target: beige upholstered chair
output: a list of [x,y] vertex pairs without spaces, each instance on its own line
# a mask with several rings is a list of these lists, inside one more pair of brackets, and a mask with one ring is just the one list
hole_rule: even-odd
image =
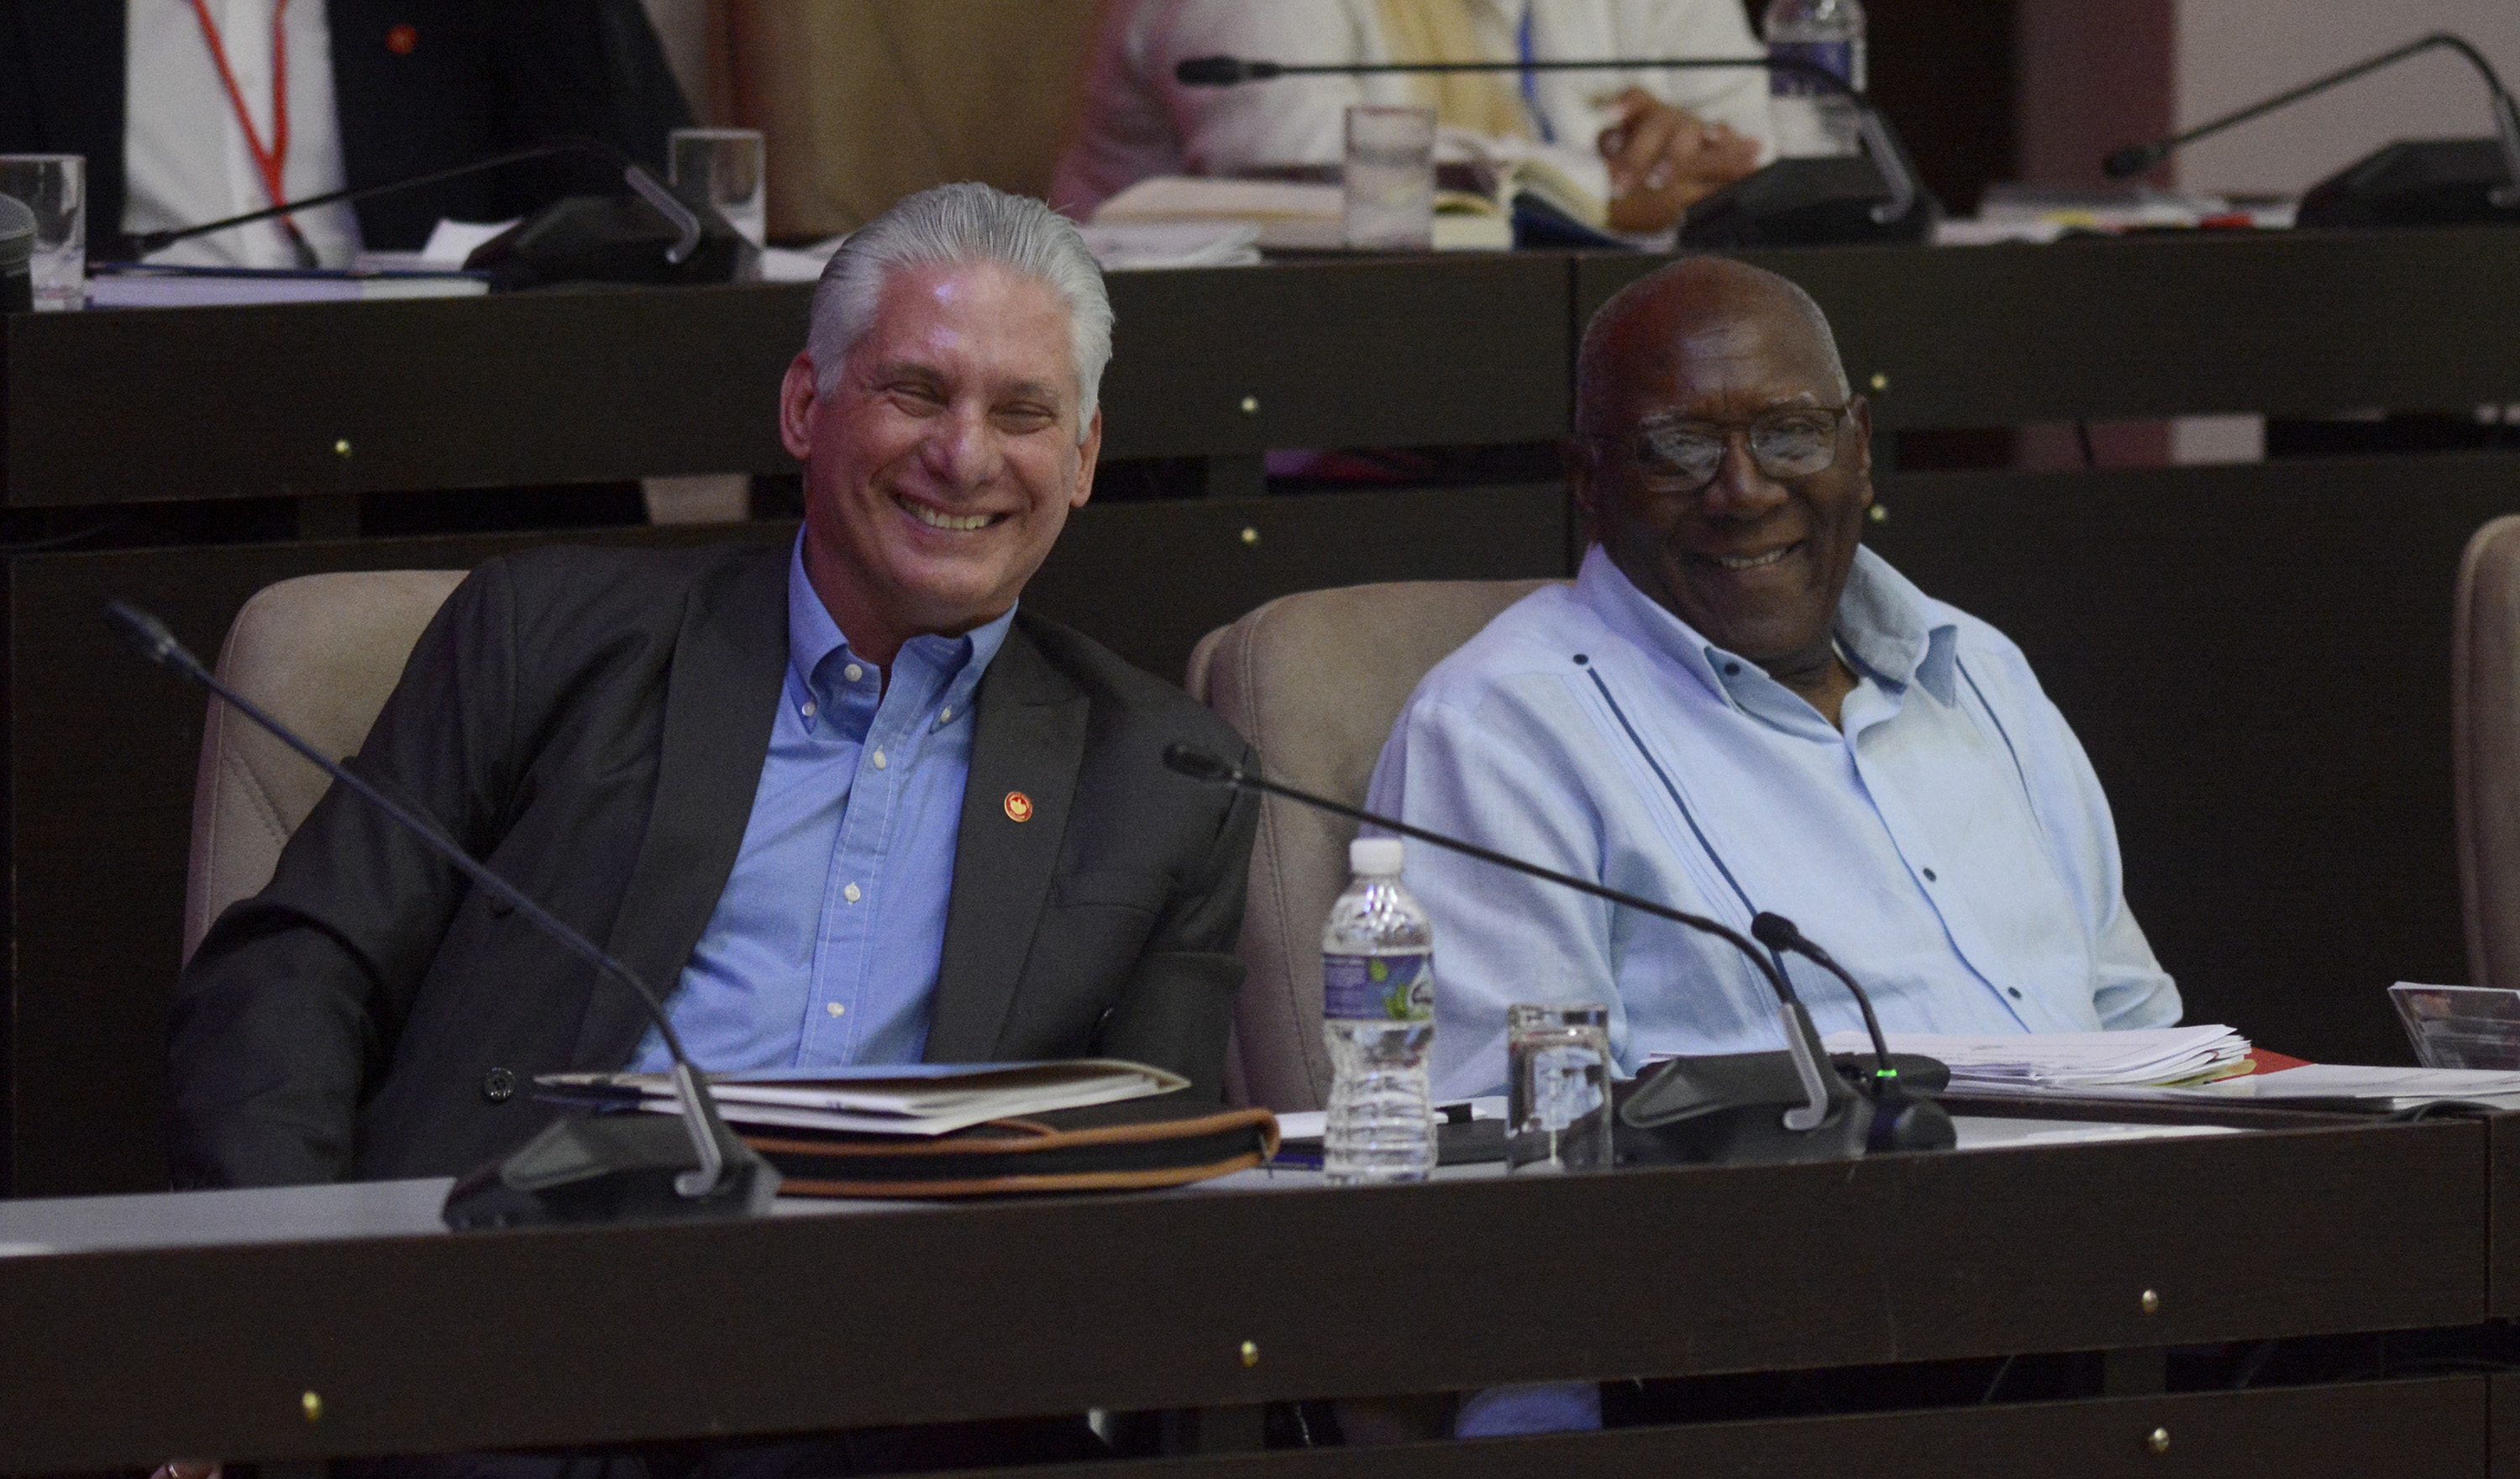
[[[1270,602],[1201,640],[1191,659],[1185,686],[1250,740],[1277,781],[1361,805],[1380,749],[1407,699],[1424,673],[1503,611],[1547,581],[1393,582],[1298,594]],[[1227,1064],[1229,1098],[1289,1112],[1323,1107],[1331,1075],[1320,1029],[1323,991],[1319,942],[1321,923],[1347,877],[1345,850],[1355,825],[1292,803],[1270,798],[1263,805],[1239,950],[1249,974],[1238,1002],[1234,1046]]]
[[[246,695],[337,759],[359,748],[424,629],[465,572],[408,570],[321,574],[283,581],[259,592],[242,608],[223,645],[216,670]],[[220,912],[267,883],[282,847],[331,784],[322,771],[215,699],[209,704],[197,778],[183,945],[187,961]]]
[[2471,985],[2520,987],[2520,516],[2507,515],[2488,522],[2470,539],[2462,559],[2454,597],[2452,709],[2457,856]]

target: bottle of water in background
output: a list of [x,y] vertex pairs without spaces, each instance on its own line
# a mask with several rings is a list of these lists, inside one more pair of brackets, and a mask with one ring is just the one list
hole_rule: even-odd
[[[1861,0],[1769,0],[1762,25],[1769,58],[1806,62],[1828,68],[1860,92],[1867,87],[1866,19]],[[1772,121],[1778,157],[1850,156],[1863,152],[1856,109],[1844,95],[1823,91],[1824,84],[1785,69],[1771,71]]]
[[1325,1173],[1335,1185],[1424,1180],[1434,1165],[1434,1128],[1429,1099],[1428,1061],[1433,1030],[1431,928],[1425,912],[1401,884],[1403,846],[1397,838],[1358,838],[1350,844],[1352,881],[1333,905],[1324,928],[1325,1036],[1334,1072],[1325,1131]]

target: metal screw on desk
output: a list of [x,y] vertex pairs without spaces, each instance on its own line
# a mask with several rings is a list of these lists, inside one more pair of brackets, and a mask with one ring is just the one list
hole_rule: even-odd
[[1256,545],[1260,539],[1259,531],[1253,526],[1245,526],[1240,532],[1239,539],[1246,546]]
[[1889,377],[1884,373],[1875,372],[1869,379],[1869,388],[1876,393],[1886,392],[1889,387]]
[[346,438],[340,438],[336,441],[333,449],[337,456],[343,459],[349,459],[352,455],[352,443]]
[[310,1423],[320,1422],[323,1415],[323,1402],[319,1394],[311,1390],[301,1393],[301,1408],[305,1420]]
[[1259,1351],[1255,1342],[1246,1340],[1240,1343],[1239,1352],[1242,1365],[1246,1367],[1256,1367],[1259,1361]]
[[1875,504],[1869,508],[1868,516],[1871,521],[1877,523],[1886,522],[1889,516],[1889,513],[1885,505]]
[[1238,405],[1241,413],[1246,416],[1256,416],[1259,411],[1259,402],[1257,396],[1246,394],[1240,398]]
[[2147,1437],[2146,1446],[2150,1453],[2157,1455],[2165,1454],[2170,1445],[2170,1436],[2165,1428],[2156,1427]]
[[2142,1291],[2139,1298],[2139,1305],[2143,1315],[2150,1316],[2157,1314],[2160,1308],[2161,1300],[2158,1291],[2148,1288]]

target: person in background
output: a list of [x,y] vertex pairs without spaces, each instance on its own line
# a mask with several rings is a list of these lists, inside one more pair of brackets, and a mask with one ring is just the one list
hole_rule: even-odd
[[1611,228],[1644,236],[1670,231],[1690,202],[1754,170],[1769,156],[1768,76],[1758,68],[1294,77],[1222,88],[1184,86],[1173,75],[1179,61],[1217,54],[1290,64],[1764,56],[1736,0],[1110,0],[1075,129],[1052,179],[1051,203],[1080,219],[1135,181],[1160,174],[1229,175],[1287,164],[1334,164],[1342,158],[1344,108],[1356,103],[1432,105],[1444,129],[1477,137],[1487,153],[1537,152],[1608,202]]
[[[403,179],[567,134],[595,137],[662,173],[667,134],[692,118],[639,0],[0,0],[0,153],[75,153],[88,160],[90,256],[127,257],[129,235],[204,223],[307,196]],[[512,218],[566,193],[617,191],[618,173],[598,161],[560,158],[398,193],[177,243],[151,259],[193,266],[346,266],[360,249],[416,250],[441,216],[479,222]]]

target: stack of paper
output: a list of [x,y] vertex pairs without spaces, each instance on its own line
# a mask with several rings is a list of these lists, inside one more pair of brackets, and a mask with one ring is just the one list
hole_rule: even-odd
[[[1186,1087],[1189,1081],[1165,1070],[1122,1059],[1084,1059],[1047,1062],[885,1065],[806,1073],[783,1070],[705,1076],[723,1118],[731,1123],[848,1133],[936,1136],[991,1120],[1156,1096]],[[671,1080],[662,1074],[564,1073],[538,1076],[536,1082],[559,1098],[668,1113],[680,1112]]]
[[1258,264],[1261,228],[1256,222],[1193,221],[1130,222],[1090,225],[1080,231],[1086,246],[1105,271]]
[[[2248,1055],[2249,1043],[2227,1025],[2102,1032],[1989,1036],[1885,1033],[1891,1052],[1930,1056],[1950,1065],[1954,1092],[2063,1092],[2115,1087],[2167,1085],[2197,1080],[2230,1068]],[[1823,1039],[1830,1053],[1869,1053],[1872,1046],[1867,1034],[1846,1031]]]

